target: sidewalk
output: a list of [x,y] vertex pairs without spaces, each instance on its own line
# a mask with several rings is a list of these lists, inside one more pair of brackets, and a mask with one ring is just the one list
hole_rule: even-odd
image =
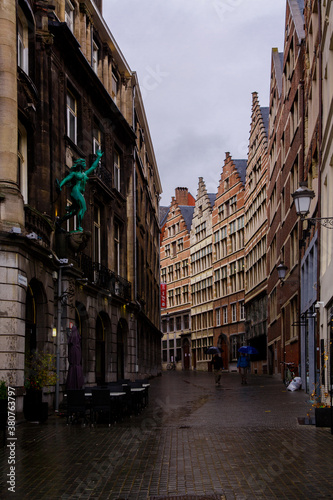
[[15,477],[16,493],[8,492],[8,448],[2,448],[0,453],[1,475],[1,498],[8,499],[25,498],[35,500],[96,499],[129,500],[178,498],[195,499],[300,499],[322,499],[333,498],[333,437],[329,428],[317,428],[313,425],[299,425],[298,417],[306,417],[308,410],[314,413],[308,395],[302,391],[290,392],[285,389],[282,382],[266,376],[249,376],[249,385],[241,386],[239,374],[222,374],[222,387],[215,387],[213,374],[207,373],[170,371],[151,381],[149,406],[140,414],[110,428],[102,425],[95,428],[66,425],[66,418],[51,416],[45,424],[23,423],[17,426]]

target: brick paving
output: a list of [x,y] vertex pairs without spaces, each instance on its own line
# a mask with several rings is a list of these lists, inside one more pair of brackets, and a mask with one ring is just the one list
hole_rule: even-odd
[[282,383],[270,377],[250,375],[249,386],[241,386],[239,374],[223,374],[222,387],[215,387],[212,373],[168,372],[151,381],[149,406],[139,414],[111,427],[101,424],[93,428],[77,425],[67,426],[65,417],[51,416],[45,424],[21,423],[17,426],[16,463],[16,493],[8,492],[6,483],[8,471],[8,448],[2,448],[0,452],[1,477],[0,498],[17,498],[59,500],[75,499],[148,500],[181,499],[192,500],[295,499],[322,499],[333,498],[333,439],[330,428],[317,428],[313,425],[299,425],[298,417],[306,417],[309,410],[313,413],[309,397],[303,391],[287,392]]

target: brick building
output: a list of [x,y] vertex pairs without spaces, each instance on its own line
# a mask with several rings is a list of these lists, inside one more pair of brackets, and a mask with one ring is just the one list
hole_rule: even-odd
[[225,368],[229,368],[229,363],[236,362],[238,355],[238,348],[244,343],[245,325],[244,291],[245,285],[244,238],[244,204],[246,160],[233,160],[228,152],[224,162],[212,215],[213,237],[214,308],[214,344],[221,348]]
[[266,260],[267,246],[267,186],[268,164],[267,144],[268,128],[268,115],[269,111],[267,107],[260,107],[258,96],[255,91],[252,95],[252,113],[246,174],[245,195],[245,263],[246,274],[245,285],[245,330],[246,344],[249,343],[257,349],[259,354],[252,357],[252,369],[258,373],[267,372],[267,264]]
[[165,369],[170,363],[175,363],[178,369],[190,369],[191,323],[191,292],[190,269],[190,233],[194,209],[195,200],[186,188],[176,188],[175,195],[172,199],[170,207],[162,212],[161,247],[160,263],[161,271],[161,285],[166,284],[167,304],[167,310],[162,309],[162,330],[163,334],[162,345],[162,365]]
[[[303,147],[304,113],[303,94],[304,26],[302,1],[289,0],[286,6],[285,38],[283,55],[273,49],[270,94],[269,136],[268,141],[269,167],[267,198],[268,203],[267,268],[268,280],[267,284],[268,304],[268,349],[269,373],[283,373],[283,363],[292,362],[298,367],[300,362],[300,347],[299,324],[300,298],[299,294],[300,280],[300,267],[298,247],[298,218],[292,206],[292,193],[297,189],[299,180],[303,177]],[[279,281],[277,269],[280,263],[287,267],[285,286]]]

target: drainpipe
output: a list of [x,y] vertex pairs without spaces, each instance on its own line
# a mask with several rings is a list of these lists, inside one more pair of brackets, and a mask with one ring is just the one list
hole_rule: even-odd
[[[136,232],[136,207],[137,203],[136,196],[136,170],[135,165],[136,149],[136,145],[135,143],[133,154],[133,237],[134,259],[134,297],[133,297],[135,304],[137,299],[137,255]],[[135,372],[138,373],[138,317],[136,320],[136,336],[135,359]],[[137,86],[133,85],[133,115],[132,119],[133,123],[133,129],[136,134],[135,125],[135,105],[136,87]]]

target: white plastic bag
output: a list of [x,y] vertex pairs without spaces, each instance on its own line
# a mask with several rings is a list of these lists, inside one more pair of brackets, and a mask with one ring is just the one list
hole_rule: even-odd
[[302,379],[299,377],[295,377],[290,383],[287,388],[289,391],[293,391],[298,390],[301,388],[302,384]]

